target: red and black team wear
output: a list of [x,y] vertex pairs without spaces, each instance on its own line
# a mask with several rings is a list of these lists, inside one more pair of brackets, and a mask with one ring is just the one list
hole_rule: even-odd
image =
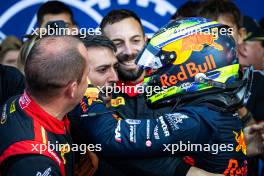
[[12,98],[6,103],[1,111],[0,132],[0,174],[1,176],[16,175],[24,175],[28,176],[33,175],[41,175],[45,174],[55,176],[69,176],[73,175],[73,160],[74,162],[73,154],[70,149],[72,142],[69,132],[69,122],[66,116],[63,121],[58,120],[47,113],[36,104],[26,92],[21,96]]

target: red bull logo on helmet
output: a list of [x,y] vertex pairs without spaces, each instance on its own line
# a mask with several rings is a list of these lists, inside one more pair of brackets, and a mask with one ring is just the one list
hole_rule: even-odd
[[179,40],[177,40],[163,47],[162,50],[167,51],[175,51],[177,56],[177,58],[174,62],[173,64],[176,65],[182,64],[188,60],[192,53],[194,51],[198,52],[203,50],[206,45],[209,46],[210,46],[219,51],[223,51],[223,46],[215,42],[218,38],[218,35],[210,33],[197,33],[192,35],[191,35]]
[[199,34],[192,35],[187,37],[183,39],[182,49],[180,50],[184,51],[187,50],[200,51],[205,47],[203,46],[208,45],[220,51],[224,50],[223,49],[223,47],[219,44],[214,41],[218,39],[217,35],[211,34],[201,33],[197,33]]
[[202,64],[197,64],[193,62],[190,62],[186,64],[181,64],[183,65],[179,66],[180,71],[177,74],[173,75],[167,75],[166,73],[160,76],[160,81],[163,87],[170,86],[172,86],[176,84],[180,81],[184,81],[195,76],[196,74],[200,73],[204,73],[208,71],[213,70],[217,68],[215,62],[213,55],[210,54],[209,56],[205,56],[205,62],[201,63]]

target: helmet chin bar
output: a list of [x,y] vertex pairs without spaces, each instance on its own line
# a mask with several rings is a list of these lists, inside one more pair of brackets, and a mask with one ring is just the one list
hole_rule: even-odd
[[[260,73],[263,77],[264,75],[264,70],[254,70],[254,73]],[[264,68],[264,63],[263,66]]]
[[239,80],[229,85],[219,82],[213,80],[209,78],[204,74],[197,74],[195,77],[195,82],[207,84],[214,87],[215,89],[197,92],[186,95],[184,97],[180,95],[173,97],[168,97],[168,99],[164,99],[153,104],[147,101],[148,106],[153,109],[162,107],[164,106],[173,105],[173,108],[178,108],[184,105],[188,104],[195,105],[203,103],[206,103],[210,108],[214,108],[215,110],[223,112],[232,110],[236,110],[246,104],[250,95],[251,86],[252,86],[253,67],[251,67],[246,70],[242,80]]
[[244,83],[243,87],[238,91],[236,95],[237,95],[238,99],[242,101],[244,106],[246,104],[251,94],[251,90],[252,86],[253,78],[254,69],[253,66],[251,66],[247,68],[244,73],[242,80]]

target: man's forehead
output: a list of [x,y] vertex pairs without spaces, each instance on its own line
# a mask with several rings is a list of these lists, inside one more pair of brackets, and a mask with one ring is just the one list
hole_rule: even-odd
[[223,14],[225,15],[220,15],[217,20],[218,22],[224,24],[224,25],[228,25],[229,27],[237,29],[237,26],[234,20],[235,20],[233,16],[228,14]]
[[89,60],[93,66],[98,67],[104,65],[110,65],[114,64],[118,62],[113,50],[109,49],[111,48],[103,47],[87,47],[88,55]]
[[58,14],[45,14],[43,18],[43,24],[41,25],[47,25],[45,24],[49,21],[55,21],[62,20],[67,23],[70,24],[72,24],[71,18],[70,14],[66,13],[62,13]]
[[103,30],[106,36],[110,38],[111,40],[118,39],[123,39],[129,37],[129,38],[137,36],[143,37],[143,32],[141,27],[139,23],[133,18],[126,18],[118,22],[116,22],[112,24],[107,24],[104,28]]

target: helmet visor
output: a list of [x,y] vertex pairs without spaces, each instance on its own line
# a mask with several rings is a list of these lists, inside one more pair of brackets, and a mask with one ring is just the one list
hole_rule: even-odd
[[159,54],[161,50],[157,48],[150,44],[148,44],[144,49],[138,56],[136,62],[138,66],[146,70],[147,69],[158,69],[162,67],[162,63],[160,59]]

